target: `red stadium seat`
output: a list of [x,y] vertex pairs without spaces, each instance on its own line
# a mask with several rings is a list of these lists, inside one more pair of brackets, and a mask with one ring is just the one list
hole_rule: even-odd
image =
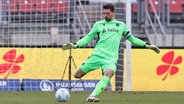
[[[10,11],[14,13],[19,12],[19,8],[18,10],[19,6],[19,3],[17,3],[17,0],[11,0],[10,3]],[[8,8],[8,7],[7,6],[7,8]]]
[[[184,13],[183,7],[184,9],[184,7],[181,6],[184,5],[184,0],[170,0],[169,5],[170,13]],[[158,11],[158,0],[151,0],[153,4],[156,11],[157,13]],[[133,14],[134,13],[138,12],[137,11],[137,4],[133,4],[132,7]],[[150,7],[149,8],[151,13],[153,13],[153,9],[149,3]],[[165,1],[165,4],[167,4],[167,1]],[[162,9],[161,7],[160,9]]]
[[37,6],[35,8],[37,12],[41,13],[45,13],[52,12],[52,7],[50,2],[48,1],[50,0],[32,0],[33,5]]
[[56,12],[65,13],[67,10],[67,4],[65,0],[53,0],[54,2],[54,12]]
[[182,6],[184,3],[184,1],[180,0],[170,0],[170,13],[184,13],[182,7]]
[[[153,4],[155,11],[158,12],[158,0],[151,0]],[[153,13],[154,11],[150,3],[150,12]]]
[[32,0],[19,0],[20,2],[20,7],[19,12],[24,13],[30,13],[34,12],[34,7],[32,3],[30,1]]
[[132,4],[132,11],[133,13],[137,13],[137,4]]
[[35,12],[44,13],[53,12],[66,13],[67,11],[67,5],[66,0],[10,0],[10,8],[11,12],[16,12],[27,13],[31,13]]
[[[180,0],[170,0],[169,5],[170,13],[183,13],[182,6],[183,3],[184,5],[184,1]],[[153,3],[155,8],[156,12],[158,12],[158,3],[157,5],[158,1],[159,0],[152,0]],[[150,12],[153,12],[153,8],[150,7]],[[167,4],[167,1],[165,1],[165,4]]]
[[[19,12],[24,13],[28,13],[29,11],[29,13],[33,11],[33,6],[29,1],[31,0],[10,0],[10,4],[9,2],[10,7],[10,11],[14,13],[21,13]],[[8,9],[8,6],[7,7]]]

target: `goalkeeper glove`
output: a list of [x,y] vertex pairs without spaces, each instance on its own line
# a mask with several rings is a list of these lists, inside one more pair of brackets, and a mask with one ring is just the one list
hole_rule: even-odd
[[68,44],[64,44],[62,48],[64,50],[73,49],[77,48],[77,45],[72,43],[66,43]]
[[145,47],[154,51],[157,53],[160,53],[160,50],[157,46],[153,45],[146,44]]

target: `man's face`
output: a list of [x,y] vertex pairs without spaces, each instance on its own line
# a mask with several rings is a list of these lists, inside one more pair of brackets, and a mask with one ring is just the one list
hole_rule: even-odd
[[109,9],[103,9],[103,15],[105,20],[107,21],[111,21],[114,17],[114,12],[113,12]]

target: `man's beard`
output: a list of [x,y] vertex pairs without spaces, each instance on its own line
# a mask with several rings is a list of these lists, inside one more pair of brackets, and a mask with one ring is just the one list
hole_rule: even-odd
[[105,20],[109,22],[110,21],[113,19],[105,17]]

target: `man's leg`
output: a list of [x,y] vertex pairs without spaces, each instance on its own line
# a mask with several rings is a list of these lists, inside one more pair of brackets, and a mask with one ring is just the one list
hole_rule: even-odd
[[74,77],[77,78],[81,78],[87,73],[84,73],[80,68],[76,70],[74,74]]
[[98,61],[102,59],[97,57],[99,56],[93,55],[89,57],[80,67],[80,68],[75,71],[74,76],[76,78],[81,78],[88,73],[88,72],[93,71],[99,68],[100,68],[101,64],[101,63],[102,62]]
[[90,102],[98,102],[99,100],[100,99],[96,98],[100,93],[102,93],[103,90],[105,90],[103,89],[107,87],[108,83],[109,83],[111,78],[114,74],[114,71],[110,69],[107,69],[105,72],[103,77],[102,78],[97,84],[95,88],[92,93],[86,100]]

